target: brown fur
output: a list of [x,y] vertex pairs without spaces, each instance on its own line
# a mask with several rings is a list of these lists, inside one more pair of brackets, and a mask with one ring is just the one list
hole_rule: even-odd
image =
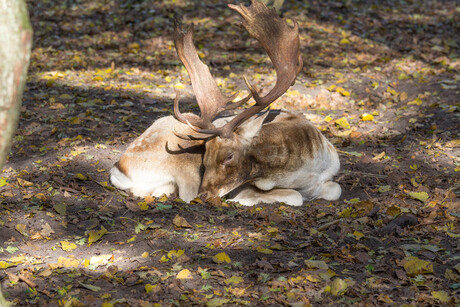
[[[227,193],[245,183],[261,178],[272,178],[288,172],[293,172],[301,168],[305,160],[313,158],[315,154],[323,145],[323,135],[303,117],[288,113],[283,113],[271,121],[263,125],[258,134],[247,145],[241,138],[237,128],[232,139],[228,139],[216,137],[206,144],[206,151],[204,160],[205,170],[201,191],[206,191],[215,196],[220,189],[225,189]],[[224,161],[232,152],[234,157],[232,163],[225,165]]]

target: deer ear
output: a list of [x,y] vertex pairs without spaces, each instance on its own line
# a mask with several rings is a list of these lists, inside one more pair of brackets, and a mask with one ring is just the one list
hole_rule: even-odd
[[240,136],[240,138],[244,139],[249,141],[250,140],[256,136],[259,132],[263,124],[265,119],[269,113],[269,111],[266,111],[265,113],[257,117],[249,119],[236,129],[236,134]]

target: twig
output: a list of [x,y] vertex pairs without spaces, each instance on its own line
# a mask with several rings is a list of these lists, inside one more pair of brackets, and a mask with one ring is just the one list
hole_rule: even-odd
[[30,280],[28,278],[21,274],[18,275],[19,280],[20,280],[26,283],[29,287],[34,288],[38,287],[37,286],[37,284]]

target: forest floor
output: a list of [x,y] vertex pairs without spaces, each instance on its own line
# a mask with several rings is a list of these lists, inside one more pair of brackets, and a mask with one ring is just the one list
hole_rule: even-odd
[[276,78],[272,65],[255,40],[251,39],[239,25],[239,17],[221,1],[188,1],[30,0],[28,5],[35,34],[28,81],[12,151],[0,177],[0,285],[7,300],[18,306],[145,306],[196,305],[305,306],[460,305],[460,283],[459,122],[460,98],[460,7],[456,1],[360,1],[285,1],[282,11],[284,17],[298,21],[304,65],[295,85],[272,107],[304,113],[336,147],[340,154],[341,170],[337,178],[344,192],[339,201],[316,200],[297,208],[278,203],[248,207],[224,202],[210,205],[198,199],[189,204],[175,198],[138,199],[110,186],[108,172],[128,145],[157,118],[171,114],[175,87],[188,95],[183,108],[197,113],[186,72],[178,59],[172,41],[173,17],[176,12],[187,24],[195,23],[194,42],[224,92],[245,94],[243,75],[266,91],[272,87]]

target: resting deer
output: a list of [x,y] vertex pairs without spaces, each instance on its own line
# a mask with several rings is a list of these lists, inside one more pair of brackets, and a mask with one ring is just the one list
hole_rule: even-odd
[[[209,196],[224,196],[229,194],[233,199],[245,205],[252,205],[261,202],[285,202],[291,205],[302,205],[303,201],[320,197],[330,200],[339,199],[341,192],[341,187],[330,179],[338,172],[340,164],[336,151],[323,135],[302,116],[284,112],[269,112],[253,118],[288,90],[302,68],[297,24],[292,28],[271,9],[254,0],[249,8],[241,5],[228,5],[243,17],[243,25],[252,37],[256,38],[266,51],[275,67],[277,78],[274,88],[265,96],[260,96],[259,91],[245,79],[251,94],[237,103],[232,103],[236,96],[226,97],[222,95],[207,66],[200,61],[192,41],[192,29],[185,32],[176,23],[174,37],[176,50],[190,77],[201,115],[183,114],[179,111],[179,97],[174,102],[175,118],[171,116],[159,119],[131,144],[111,172],[111,182],[119,188],[126,189],[139,196],[178,193],[181,198],[188,201],[205,192]],[[234,117],[217,119],[223,111],[233,109],[247,102],[253,96],[255,104]],[[202,177],[199,169],[203,163],[205,170]]]

